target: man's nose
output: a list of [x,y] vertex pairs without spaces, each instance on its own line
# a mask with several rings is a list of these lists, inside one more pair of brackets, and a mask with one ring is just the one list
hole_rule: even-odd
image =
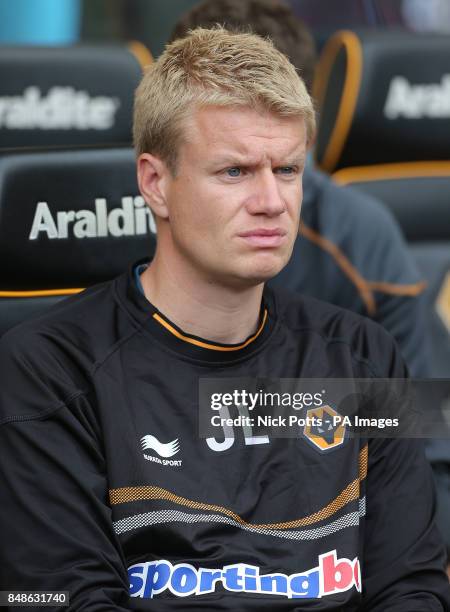
[[271,217],[279,215],[286,211],[286,204],[282,196],[281,188],[278,178],[271,169],[267,169],[255,175],[252,193],[247,202],[247,209],[250,214],[264,214]]

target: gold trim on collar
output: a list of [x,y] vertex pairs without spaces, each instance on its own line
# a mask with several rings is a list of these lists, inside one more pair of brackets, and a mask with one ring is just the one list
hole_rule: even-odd
[[153,314],[153,318],[175,336],[181,340],[199,347],[218,351],[227,352],[243,349],[256,339],[262,331],[265,325],[267,318],[267,310],[265,308],[262,322],[255,334],[238,346],[228,347],[217,345],[198,340],[185,335],[177,330],[169,323],[159,315],[156,313]]

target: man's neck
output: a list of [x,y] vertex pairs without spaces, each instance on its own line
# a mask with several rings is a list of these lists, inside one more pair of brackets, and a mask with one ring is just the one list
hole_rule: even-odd
[[142,286],[146,297],[159,311],[186,333],[214,342],[226,344],[237,344],[244,341],[257,330],[259,323],[263,284],[243,289],[232,289],[208,282],[185,268],[181,269],[173,265],[169,267],[165,261],[156,254],[154,259],[147,269],[141,275]]

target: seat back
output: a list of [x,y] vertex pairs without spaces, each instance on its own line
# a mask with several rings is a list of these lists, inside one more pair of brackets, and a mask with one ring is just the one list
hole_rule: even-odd
[[431,370],[434,376],[450,377],[450,203],[450,39],[444,36],[389,32],[338,32],[325,48],[319,65],[315,91],[319,104],[320,119],[316,155],[318,164],[332,175],[339,184],[348,185],[375,196],[387,205],[401,226],[418,266],[428,283],[426,295],[433,352]]
[[111,278],[122,272],[131,261],[152,253],[155,247],[153,219],[137,189],[134,153],[130,147],[134,91],[142,76],[142,65],[151,63],[151,56],[140,43],[132,43],[128,48],[118,46],[102,47],[79,46],[58,48],[22,47],[2,48],[0,59],[0,258],[2,262],[0,278],[0,334],[21,321],[85,287]]
[[142,66],[135,55],[140,54],[141,61],[151,62],[150,53],[146,56],[142,46],[135,43],[129,48],[118,46],[79,46],[55,48],[33,47],[2,47],[0,55],[0,153],[7,149],[60,147],[69,148],[84,146],[129,146],[131,142],[131,131],[133,95],[142,75]]
[[132,261],[153,254],[155,247],[155,224],[149,209],[138,191],[133,149],[95,150],[20,153],[0,156],[0,260],[3,264],[0,279],[0,335],[8,328],[65,296],[73,294],[90,285],[112,278],[125,270]]

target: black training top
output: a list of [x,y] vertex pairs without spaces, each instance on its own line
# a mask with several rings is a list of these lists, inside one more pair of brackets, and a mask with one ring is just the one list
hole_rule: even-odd
[[92,288],[7,333],[0,342],[0,476],[2,499],[0,506],[0,590],[69,591],[70,610],[100,612],[135,610],[359,610],[413,612],[448,610],[449,599],[442,547],[433,523],[432,484],[421,449],[414,441],[358,438],[338,441],[324,434],[323,443],[313,445],[304,432],[294,439],[255,439],[239,426],[229,430],[224,439],[198,437],[199,378],[341,378],[404,377],[404,366],[390,337],[376,324],[349,312],[309,298],[265,290],[258,331],[240,345],[220,345],[186,334],[153,307],[138,290],[131,271],[115,280]]

